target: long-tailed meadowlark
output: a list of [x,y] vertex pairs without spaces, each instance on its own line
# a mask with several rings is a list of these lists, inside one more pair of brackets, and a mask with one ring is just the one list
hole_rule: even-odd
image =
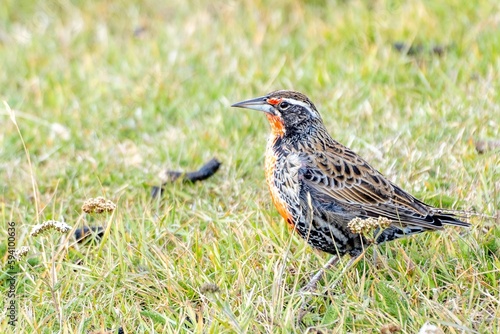
[[[303,94],[294,91],[280,90],[267,95],[233,104],[233,107],[252,109],[264,112],[271,126],[271,133],[267,146],[265,157],[265,174],[273,202],[281,216],[313,247],[337,256],[330,264],[335,263],[342,255],[349,254],[355,259],[372,243],[381,243],[421,232],[442,229],[444,225],[470,226],[452,213],[425,204],[387,179],[357,154],[332,138],[326,129],[322,119],[314,104]],[[369,237],[352,229],[351,220],[368,219],[383,219],[386,223],[374,229],[373,237]]]

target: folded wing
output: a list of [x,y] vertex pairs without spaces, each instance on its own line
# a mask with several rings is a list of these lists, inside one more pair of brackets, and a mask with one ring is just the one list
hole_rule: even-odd
[[469,224],[458,219],[452,214],[447,214],[420,201],[389,181],[380,173],[353,152],[339,143],[334,142],[324,150],[302,156],[301,160],[303,164],[300,172],[303,181],[307,188],[314,189],[317,196],[316,200],[326,206],[333,202],[340,206],[357,207],[362,218],[375,217],[385,217],[392,221],[394,227],[424,230],[442,229],[443,224],[469,226]]

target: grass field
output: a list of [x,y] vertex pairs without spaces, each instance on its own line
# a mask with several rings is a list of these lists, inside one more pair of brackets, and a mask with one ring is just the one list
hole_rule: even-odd
[[[402,333],[416,333],[428,321],[448,333],[500,333],[500,151],[477,153],[476,140],[500,140],[500,3],[496,0],[394,1],[219,1],[24,1],[4,0],[0,9],[0,221],[1,299],[0,326],[1,333],[78,333],[122,327],[125,333],[390,333],[399,328]],[[390,179],[429,204],[455,209],[470,210],[497,218],[471,217],[472,229],[447,229],[381,245],[340,278],[343,265],[328,271],[311,300],[302,325],[295,322],[302,302],[299,289],[330,257],[312,249],[291,232],[272,206],[264,180],[263,157],[269,126],[261,113],[231,108],[232,103],[283,88],[302,91],[316,103],[333,137],[357,151]],[[167,185],[163,200],[151,200],[150,192],[164,170],[195,170],[214,156],[223,163],[218,173],[202,183]],[[106,227],[102,242],[83,245],[55,231],[31,238],[31,227],[48,220],[64,221],[76,229],[85,225]],[[8,325],[8,222],[15,222],[17,247],[30,246],[29,254],[16,265],[17,327]],[[100,196],[117,203],[115,212],[100,215],[81,213],[83,201]],[[416,46],[407,54],[392,47],[397,41]]]

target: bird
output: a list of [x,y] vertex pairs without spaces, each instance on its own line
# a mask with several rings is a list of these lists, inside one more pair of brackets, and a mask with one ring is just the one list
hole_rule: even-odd
[[[263,96],[235,103],[232,107],[251,109],[263,112],[269,121],[271,131],[265,153],[265,176],[272,200],[279,213],[290,226],[295,231],[312,247],[333,255],[324,269],[334,264],[347,253],[353,261],[362,255],[369,245],[382,243],[427,231],[441,230],[446,225],[469,227],[469,223],[462,220],[455,211],[437,208],[424,203],[392,182],[351,149],[332,138],[326,128],[322,118],[316,107],[307,96],[297,91],[285,90],[278,90]],[[349,223],[356,219],[381,219],[388,223],[375,228],[371,237],[352,230]],[[321,275],[321,271],[315,276],[317,281]]]

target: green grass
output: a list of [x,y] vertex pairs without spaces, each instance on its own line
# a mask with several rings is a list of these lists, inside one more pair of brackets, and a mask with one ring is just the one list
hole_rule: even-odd
[[[271,204],[263,177],[263,156],[268,127],[265,118],[257,112],[231,109],[229,104],[282,88],[301,90],[315,102],[333,136],[362,155],[389,178],[428,203],[495,216],[500,206],[500,152],[476,153],[473,141],[500,139],[500,25],[498,1],[325,1],[152,1],[4,1],[0,12],[0,99],[6,102],[0,106],[0,215],[5,227],[0,232],[1,299],[6,301],[7,221],[16,221],[17,246],[30,245],[28,257],[20,263],[17,277],[18,331],[30,333],[83,333],[94,329],[123,327],[126,333],[176,333],[293,332],[378,333],[384,325],[395,324],[405,333],[416,333],[428,320],[449,333],[494,333],[500,331],[500,229],[498,219],[471,218],[471,230],[448,229],[444,232],[425,234],[379,246],[343,276],[336,287],[328,289],[339,277],[342,266],[329,271],[320,284],[318,296],[313,296],[302,328],[295,322],[302,301],[297,291],[329,257],[310,248],[298,236],[291,234]],[[32,225],[49,219],[64,220],[71,226],[100,225],[109,227],[100,245],[79,245],[71,237],[60,251],[61,235],[52,232],[32,239],[29,235]],[[170,184],[162,201],[150,200],[150,186],[160,182],[159,173],[165,169],[194,170],[214,156],[223,162],[220,172],[201,184]],[[86,198],[104,196],[118,204],[114,214],[99,216],[82,215],[81,207]],[[441,57],[427,52],[411,57],[393,50],[393,42],[422,44],[426,50],[438,45],[449,46]],[[0,332],[12,332],[5,316],[6,303],[1,303]],[[20,134],[10,116],[7,105],[12,109]]]

